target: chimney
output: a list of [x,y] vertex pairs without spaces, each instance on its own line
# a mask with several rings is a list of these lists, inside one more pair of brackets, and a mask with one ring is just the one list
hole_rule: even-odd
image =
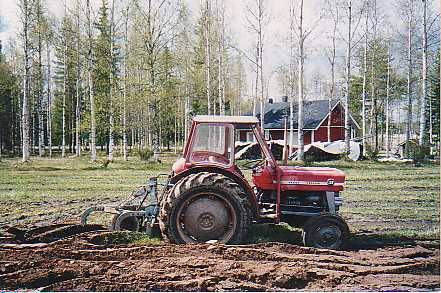
[[273,99],[271,98],[269,98],[268,101],[269,104],[273,104]]
[[282,96],[282,102],[286,102],[284,103],[288,102],[288,96]]

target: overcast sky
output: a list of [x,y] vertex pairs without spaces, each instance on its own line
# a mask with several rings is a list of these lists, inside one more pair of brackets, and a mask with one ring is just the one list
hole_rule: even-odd
[[[289,50],[287,39],[289,31],[289,6],[290,0],[266,0],[265,2],[270,16],[268,24],[265,29],[264,54],[264,74],[269,80],[269,95],[278,99],[282,94],[279,88],[275,71],[281,64],[287,61]],[[330,74],[324,51],[325,46],[331,42],[326,32],[330,25],[328,21],[322,20],[312,34],[311,39],[307,41],[307,59],[305,64],[306,74],[306,79],[310,80],[313,75],[321,74],[327,78]],[[248,31],[245,18],[246,10],[245,5],[254,0],[224,0],[226,8],[226,23],[228,31],[241,49],[251,54],[255,37]],[[19,29],[17,0],[0,0],[0,15],[6,24],[0,34],[0,39],[6,40],[10,37],[14,37]],[[304,21],[306,27],[315,22],[324,6],[325,0],[306,0],[304,6]],[[47,5],[50,13],[60,17],[63,13],[63,0],[46,0]],[[201,0],[184,0],[191,11],[193,19],[199,16]],[[386,11],[392,8],[389,0],[377,0],[379,10]],[[250,89],[253,78],[250,66],[247,66],[247,75]],[[91,0],[96,12],[102,0]],[[68,5],[73,5],[73,1],[67,1]]]

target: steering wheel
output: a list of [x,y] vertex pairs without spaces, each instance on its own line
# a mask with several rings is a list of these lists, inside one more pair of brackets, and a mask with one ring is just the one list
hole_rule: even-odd
[[247,169],[253,169],[259,166],[263,166],[265,164],[266,160],[267,159],[254,159],[256,160],[252,160],[248,161],[241,166]]

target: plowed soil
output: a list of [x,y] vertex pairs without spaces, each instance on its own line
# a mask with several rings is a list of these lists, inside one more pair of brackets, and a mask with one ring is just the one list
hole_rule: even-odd
[[[34,289],[48,291],[84,291],[88,290],[109,291],[214,291],[219,290],[236,291],[240,290],[253,291],[311,290],[316,291],[356,291],[373,290],[378,291],[401,290],[439,290],[440,284],[439,249],[427,248],[418,245],[399,247],[386,247],[370,250],[335,251],[312,249],[289,244],[272,243],[232,246],[211,244],[197,245],[139,244],[99,245],[97,239],[109,232],[95,231],[100,227],[88,227],[80,231],[76,228],[62,227],[52,227],[56,232],[39,231],[31,233],[10,232],[18,236],[9,239],[3,238],[0,245],[0,290],[13,290]],[[61,239],[56,236],[61,234],[69,237]]]

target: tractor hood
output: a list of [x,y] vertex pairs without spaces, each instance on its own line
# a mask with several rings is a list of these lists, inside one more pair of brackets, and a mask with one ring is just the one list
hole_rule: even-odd
[[345,174],[341,171],[335,168],[317,167],[308,167],[286,166],[279,166],[280,170],[282,171],[281,180],[282,189],[293,189],[310,190],[315,189],[333,191],[339,191],[343,190],[345,179]]

